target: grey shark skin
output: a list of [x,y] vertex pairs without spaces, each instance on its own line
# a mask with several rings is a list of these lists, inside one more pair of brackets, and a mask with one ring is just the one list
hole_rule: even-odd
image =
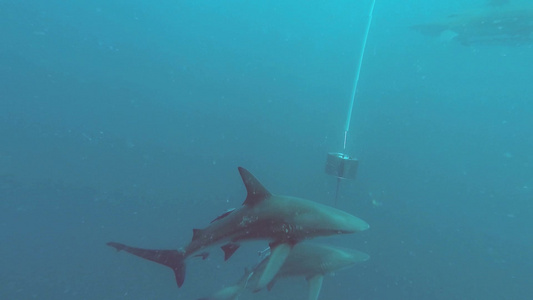
[[529,45],[533,44],[533,5],[523,7],[511,6],[486,8],[475,11],[454,14],[442,21],[429,24],[424,24],[412,26],[413,29],[425,35],[444,38],[458,42],[463,45],[501,45],[514,46]]
[[[318,299],[322,283],[323,277],[328,274],[343,269],[348,268],[369,259],[369,255],[360,251],[340,248],[324,245],[303,243],[295,245],[285,262],[273,279],[269,283],[266,287],[270,290],[277,280],[287,277],[304,277],[308,280],[309,286],[309,291],[308,300],[314,300]],[[255,285],[269,260],[269,256],[263,260],[252,270],[247,270],[244,275],[235,285],[224,288],[208,297],[197,300],[234,300],[247,288],[258,291]]]
[[353,233],[368,229],[369,225],[364,221],[352,215],[338,209],[307,200],[293,197],[275,195],[271,193],[246,169],[239,167],[239,171],[247,191],[247,196],[242,206],[215,219],[210,225],[203,229],[194,229],[192,241],[182,249],[176,250],[156,250],[137,248],[114,242],[106,243],[118,251],[122,250],[145,259],[170,267],[174,272],[178,287],[182,287],[185,277],[185,260],[190,257],[197,256],[205,257],[205,253],[197,254],[202,250],[216,245],[225,244],[221,247],[225,254],[225,260],[229,259],[238,248],[240,242],[252,240],[270,240],[271,254],[270,258],[257,284],[257,288],[263,288],[271,281],[283,264],[293,246],[303,240],[321,236]]

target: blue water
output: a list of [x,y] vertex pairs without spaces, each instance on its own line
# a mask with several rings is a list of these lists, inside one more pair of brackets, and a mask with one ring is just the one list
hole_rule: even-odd
[[[188,243],[194,228],[201,228],[227,208],[240,206],[246,194],[236,168],[244,165],[272,191],[333,205],[336,180],[323,172],[327,151],[342,151],[343,130],[370,1],[57,1],[1,1],[0,9],[0,299],[196,299],[237,280],[245,267],[253,264],[266,242],[243,246],[227,263],[216,249],[207,261],[191,262],[183,288],[176,288],[171,270],[104,246],[110,240],[141,247],[175,249]],[[530,299],[533,294],[533,150],[533,50],[531,46],[485,45],[466,46],[421,35],[408,27],[455,12],[484,6],[483,1],[377,1],[360,80],[347,150],[361,161],[356,181],[342,183],[338,207],[367,220],[370,230],[354,235],[320,239],[324,242],[369,252],[371,261],[326,277],[320,299]],[[272,291],[243,295],[240,299],[306,299],[306,280],[298,278],[278,282]]]

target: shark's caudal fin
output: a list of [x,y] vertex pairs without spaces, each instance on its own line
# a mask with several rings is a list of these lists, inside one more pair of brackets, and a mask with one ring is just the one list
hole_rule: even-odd
[[271,197],[272,194],[247,170],[241,167],[238,168],[238,169],[242,179],[247,191],[247,196],[243,204],[244,205],[248,205],[253,206],[267,198]]
[[172,269],[175,275],[176,282],[179,288],[182,286],[185,278],[185,267],[184,260],[185,258],[183,253],[176,250],[154,250],[138,248],[131,247],[126,245],[114,242],[110,242],[106,245],[113,247],[118,251],[122,250],[142,258],[164,265]]

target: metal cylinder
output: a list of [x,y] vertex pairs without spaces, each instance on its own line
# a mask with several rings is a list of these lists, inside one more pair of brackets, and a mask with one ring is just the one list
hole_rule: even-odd
[[358,160],[342,153],[331,152],[327,154],[327,159],[325,168],[325,172],[330,175],[334,176],[338,178],[347,179],[355,179],[357,171],[358,164]]

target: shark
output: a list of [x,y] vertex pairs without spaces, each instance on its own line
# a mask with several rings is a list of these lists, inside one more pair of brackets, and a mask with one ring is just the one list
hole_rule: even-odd
[[499,6],[493,5],[492,7],[488,7],[466,12],[455,13],[442,20],[433,23],[414,25],[411,28],[425,35],[438,37],[444,40],[456,41],[465,46],[474,45],[501,45],[514,46],[529,45],[533,44],[533,6],[529,5],[519,5]]
[[224,259],[228,260],[239,247],[242,242],[257,240],[268,240],[271,254],[255,286],[259,289],[263,288],[271,281],[282,266],[295,245],[305,240],[317,237],[355,233],[369,229],[368,222],[339,209],[301,198],[273,194],[262,185],[257,178],[244,168],[239,166],[238,170],[246,189],[247,194],[242,206],[236,209],[230,210],[214,219],[208,226],[202,229],[193,229],[192,242],[179,249],[161,250],[132,247],[118,242],[108,242],[108,246],[163,265],[171,268],[174,273],[177,286],[181,287],[184,283],[186,271],[186,260],[191,257],[200,256],[204,258],[209,254],[206,249],[219,245],[224,252]]
[[[317,300],[320,292],[324,276],[369,260],[370,256],[364,252],[327,245],[307,243],[303,243],[295,245],[279,271],[267,285],[268,290],[272,289],[277,280],[288,277],[305,277],[308,282],[308,300]],[[268,256],[251,269],[246,269],[243,276],[236,284],[226,287],[207,297],[198,299],[199,300],[235,300],[245,289],[251,289],[255,292],[260,290],[255,286],[270,258]]]

